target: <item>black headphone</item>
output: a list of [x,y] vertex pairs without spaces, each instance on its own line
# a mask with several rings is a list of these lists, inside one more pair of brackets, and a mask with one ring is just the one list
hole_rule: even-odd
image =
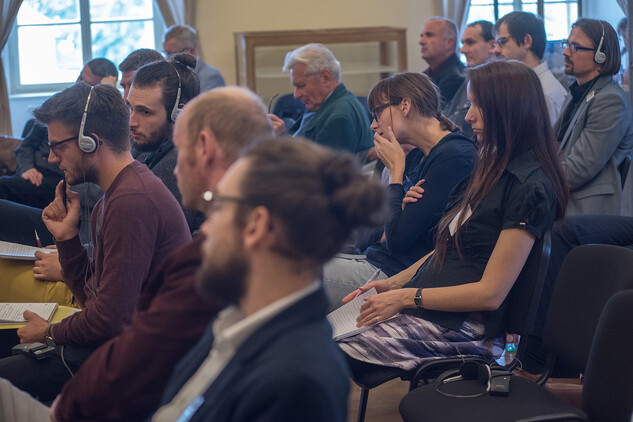
[[176,73],[178,78],[178,87],[176,99],[174,105],[170,114],[170,119],[171,123],[175,123],[176,120],[182,109],[180,106],[181,88],[181,78],[175,66],[172,65],[172,66]]
[[[435,388],[437,392],[448,397],[461,398],[472,398],[481,396],[490,392],[492,379],[498,377],[511,375],[511,373],[502,368],[493,370],[488,364],[482,363],[475,361],[465,361],[458,370],[450,370],[445,372],[437,378]],[[445,392],[441,390],[441,386],[450,383],[462,380],[478,380],[482,385],[486,385],[485,390],[479,393],[468,395],[458,395]]]
[[98,142],[93,136],[84,134],[84,128],[87,116],[88,107],[90,102],[92,92],[95,87],[91,86],[90,91],[88,95],[83,114],[80,126],[78,137],[78,146],[81,151],[85,153],[92,153],[96,150],[98,146]]
[[596,51],[594,55],[594,61],[598,64],[603,64],[606,60],[606,54],[603,52],[601,50],[603,44],[604,38],[604,26],[602,22],[603,21],[600,21],[602,28],[602,33],[600,41]]

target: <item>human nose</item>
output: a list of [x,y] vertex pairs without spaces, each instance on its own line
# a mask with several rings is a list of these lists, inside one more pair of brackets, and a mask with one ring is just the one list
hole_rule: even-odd
[[49,150],[48,161],[48,162],[52,163],[56,163],[60,162],[59,158],[57,156],[54,152],[52,148]]
[[379,128],[379,126],[376,120],[374,119],[373,118],[370,128],[373,131],[377,131]]

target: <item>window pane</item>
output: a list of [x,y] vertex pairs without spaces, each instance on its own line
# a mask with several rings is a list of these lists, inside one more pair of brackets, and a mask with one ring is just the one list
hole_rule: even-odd
[[530,3],[524,2],[522,5],[522,11],[528,12],[533,14],[536,15],[538,14],[537,8],[537,4],[535,3]]
[[469,12],[468,23],[480,20],[486,20],[494,23],[494,11],[492,6],[479,6],[471,5]]
[[19,55],[20,74],[20,83],[24,85],[72,82],[76,80],[82,68],[80,24],[63,25],[28,27],[18,27],[19,51],[29,53]]
[[547,36],[547,40],[562,40],[568,37],[572,23],[576,21],[578,17],[578,7],[576,3],[564,2],[546,2],[544,6],[544,17]]
[[17,25],[38,24],[69,22],[79,22],[79,7],[78,0],[24,0],[19,10],[17,17]]
[[153,15],[152,0],[90,0],[90,12],[91,20],[106,20],[114,18],[119,19],[152,19]]
[[500,4],[498,9],[499,11],[499,18],[500,18],[513,11],[514,11],[513,5],[509,4],[503,5]]
[[92,41],[92,57],[103,57],[107,58],[116,64],[120,63],[129,53],[138,48],[155,48],[154,31],[153,21],[137,21],[133,22],[100,23],[91,25]]

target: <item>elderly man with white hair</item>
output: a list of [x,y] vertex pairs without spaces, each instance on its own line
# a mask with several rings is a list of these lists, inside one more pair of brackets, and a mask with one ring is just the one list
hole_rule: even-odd
[[358,100],[345,86],[341,81],[340,63],[334,56],[331,51],[321,44],[307,44],[288,53],[282,70],[290,72],[290,81],[294,88],[294,97],[300,100],[306,107],[306,111],[293,125],[286,129],[283,120],[271,115],[275,129],[278,134],[286,132],[294,136],[301,136],[323,145],[337,149],[347,150],[353,153],[363,153],[373,146],[373,139],[367,114]]

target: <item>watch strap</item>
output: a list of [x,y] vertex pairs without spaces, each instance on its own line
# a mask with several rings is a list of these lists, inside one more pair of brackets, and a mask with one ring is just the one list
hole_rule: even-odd
[[417,308],[422,309],[423,309],[423,307],[421,293],[423,289],[422,288],[418,288],[414,297],[414,302]]

